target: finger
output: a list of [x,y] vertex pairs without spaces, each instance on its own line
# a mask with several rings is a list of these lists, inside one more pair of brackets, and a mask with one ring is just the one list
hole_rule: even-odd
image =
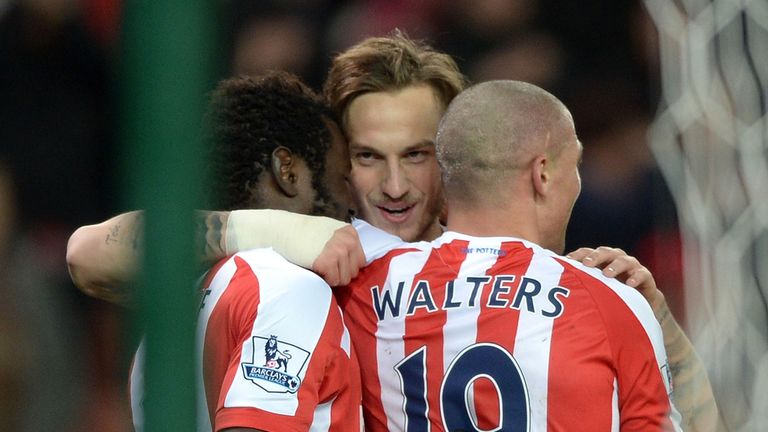
[[339,274],[336,265],[329,265],[325,263],[318,263],[321,265],[313,266],[313,270],[323,278],[329,286],[336,286],[339,282]]
[[338,266],[332,266],[331,271],[329,275],[329,280],[327,280],[328,285],[333,287],[339,285],[341,281],[342,277],[340,272]]
[[345,255],[342,261],[343,265],[343,276],[341,284],[344,285],[348,285],[357,275],[361,266],[359,263],[359,259],[356,256],[356,252],[354,248],[347,248],[345,251]]
[[348,284],[352,277],[352,264],[350,260],[350,251],[348,238],[345,238],[343,244],[339,244],[333,251],[334,261],[336,265],[335,269],[338,274],[338,278],[335,286],[344,285]]
[[351,245],[347,250],[349,251],[349,269],[350,281],[358,275],[361,268],[365,266],[366,263],[365,254],[360,241],[356,230],[352,229],[350,237]]
[[354,253],[349,256],[350,267],[350,271],[349,275],[350,277],[350,281],[356,277],[359,273],[360,268],[364,265],[364,258],[361,265],[360,262],[359,256]]
[[357,243],[357,247],[355,250],[355,254],[356,258],[355,259],[357,265],[358,263],[358,270],[366,265],[366,259],[364,251],[361,244],[360,245],[359,239]]
[[337,269],[339,276],[337,281],[335,285],[331,285],[334,286],[344,285],[348,284],[350,279],[349,274],[347,261],[343,258],[339,258],[337,266]]
[[629,275],[625,283],[629,286],[643,290],[656,288],[655,281],[650,271],[646,268],[641,266],[641,267],[633,270]]
[[345,237],[345,244],[336,251],[337,260],[337,266],[339,274],[339,278],[338,285],[347,285],[352,279],[353,268],[354,264],[351,260],[351,253],[349,244],[349,240]]
[[632,271],[643,266],[633,257],[624,255],[615,258],[611,261],[604,264],[603,270],[603,274],[610,277],[619,277],[623,276],[625,280]]
[[643,267],[638,269],[630,276],[626,282],[626,284],[638,290],[648,302],[655,311],[658,308],[664,300],[664,295],[658,290],[653,276],[647,268]]
[[[341,271],[342,277],[341,285],[346,285],[350,283],[358,274],[359,270],[362,266],[361,261],[358,255],[352,250],[345,256],[343,260],[340,260],[340,262],[343,267]],[[364,266],[364,259],[362,263]]]
[[[349,237],[350,245],[347,250],[350,251],[350,261],[358,270],[366,264],[365,254],[360,241],[359,236],[357,232],[354,228],[350,227],[349,233]],[[357,274],[355,271],[355,275]]]
[[594,251],[594,249],[586,247],[583,247],[578,249],[567,254],[566,253],[566,257],[577,261],[582,261],[583,259]]
[[585,262],[590,262],[592,267],[603,268],[608,266],[609,264],[623,256],[627,256],[623,249],[600,246],[591,253],[585,258]]

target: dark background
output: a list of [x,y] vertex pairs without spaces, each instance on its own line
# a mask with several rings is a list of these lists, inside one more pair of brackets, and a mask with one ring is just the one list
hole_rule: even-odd
[[[53,424],[61,431],[129,430],[126,378],[135,336],[131,336],[128,311],[84,296],[69,282],[64,259],[67,238],[77,226],[98,222],[126,209],[123,203],[117,109],[121,5],[119,0],[0,0],[0,295],[0,430],[47,430]],[[568,247],[608,245],[623,248],[651,268],[678,318],[683,321],[680,245],[674,206],[647,145],[646,130],[656,110],[659,86],[656,33],[639,0],[497,0],[219,1],[221,43],[219,77],[281,68],[295,72],[319,90],[332,55],[368,36],[383,35],[396,27],[453,55],[472,83],[492,79],[517,79],[534,83],[554,93],[571,108],[584,149],[583,188],[568,229]]]

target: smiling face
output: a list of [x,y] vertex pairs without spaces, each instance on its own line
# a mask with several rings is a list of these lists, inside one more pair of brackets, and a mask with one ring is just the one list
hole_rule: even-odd
[[347,109],[345,123],[350,149],[351,165],[350,182],[358,216],[375,226],[408,241],[430,240],[442,233],[438,219],[441,210],[442,188],[440,169],[436,159],[434,142],[438,124],[444,109],[429,85],[417,85],[394,91],[366,93],[354,99]]

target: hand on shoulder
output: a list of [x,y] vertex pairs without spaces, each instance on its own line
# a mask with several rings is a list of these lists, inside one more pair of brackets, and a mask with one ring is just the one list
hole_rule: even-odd
[[665,299],[663,294],[658,288],[651,272],[634,257],[628,255],[623,249],[601,246],[595,249],[583,247],[567,254],[566,257],[580,262],[585,266],[602,270],[603,275],[614,278],[629,286],[638,290],[648,302],[655,312],[665,304]]

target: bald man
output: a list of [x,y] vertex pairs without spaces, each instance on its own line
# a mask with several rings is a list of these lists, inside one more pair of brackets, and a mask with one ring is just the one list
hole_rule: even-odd
[[447,231],[431,243],[404,244],[357,223],[369,265],[339,298],[363,367],[366,426],[376,431],[430,425],[438,430],[537,430],[632,431],[673,430],[679,421],[669,398],[669,374],[661,330],[648,304],[636,290],[562,256],[566,226],[580,189],[578,166],[582,151],[569,110],[555,97],[533,85],[510,81],[494,81],[473,86],[453,100],[438,130],[437,147],[449,209]]

